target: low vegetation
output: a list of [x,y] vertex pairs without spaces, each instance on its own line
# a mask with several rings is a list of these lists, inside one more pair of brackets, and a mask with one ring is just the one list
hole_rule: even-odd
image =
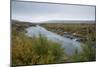
[[13,24],[12,25],[12,66],[23,65],[28,65],[45,64],[59,63],[66,62],[70,62],[87,61],[95,61],[96,59],[96,49],[95,45],[96,47],[95,40],[96,42],[95,24],[85,24],[87,25],[83,24],[84,25],[78,24],[73,24],[75,25],[68,24],[70,25],[64,24],[52,24],[54,25],[50,24],[45,24],[41,25],[43,26],[47,29],[54,32],[60,34],[60,36],[62,32],[60,33],[57,31],[53,31],[55,30],[59,30],[60,28],[63,32],[67,32],[80,34],[81,38],[82,37],[88,38],[88,40],[84,42],[83,48],[83,52],[79,54],[76,48],[75,54],[71,56],[67,56],[64,51],[64,50],[61,46],[61,45],[57,43],[47,39],[46,37],[40,34],[38,38],[35,37],[31,38],[26,36],[25,33],[25,28],[27,28],[27,26],[22,24],[20,25],[19,23],[15,24],[17,23]]
[[76,50],[74,55],[71,57],[69,58],[71,58],[70,61],[71,62],[82,62],[86,61],[84,62],[89,61],[95,61],[96,59],[96,49],[88,42],[86,43],[82,46],[83,48],[82,47],[83,51],[83,52],[79,54],[77,52],[77,50]]
[[17,32],[13,31],[12,34],[12,64],[15,65],[30,65],[35,64],[33,65],[40,64],[46,64],[57,63],[61,63],[59,62],[64,61],[67,59],[63,56],[65,56],[64,50],[65,49],[61,48],[60,44],[57,43],[49,40],[40,34],[41,35],[37,38],[33,37],[35,38],[30,38],[24,35],[24,32]]
[[95,25],[96,27],[95,23],[90,24],[88,23],[75,23],[77,24],[73,23],[74,24],[67,23],[69,24],[61,23],[53,23],[55,24],[50,23],[48,24],[42,24],[42,26],[51,31],[56,33],[60,35],[63,35],[64,32],[66,32],[70,34],[71,34],[75,33],[76,35],[77,36],[81,38],[84,38],[85,40],[83,43],[82,47],[83,51],[82,53],[78,54],[77,48],[74,55],[68,58],[71,58],[67,61],[69,62],[73,62],[84,61],[95,61],[96,59],[96,29]]
[[90,39],[93,41],[97,40],[96,39],[96,29],[95,25],[96,27],[95,23],[90,24],[86,23],[81,24],[83,23],[71,23],[73,24],[69,23],[68,24],[64,23],[53,23],[55,24],[49,23],[48,24],[44,23],[46,24],[41,24],[42,26],[51,31],[59,34],[59,35],[63,35],[64,32],[68,32],[69,34],[73,34],[74,33],[78,36],[89,40]]

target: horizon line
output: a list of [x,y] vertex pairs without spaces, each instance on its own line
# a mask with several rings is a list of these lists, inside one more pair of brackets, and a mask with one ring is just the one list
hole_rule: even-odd
[[51,21],[97,21],[95,20],[52,20],[40,21],[35,22],[37,21],[27,21],[14,19],[10,19],[14,21],[15,21],[28,22],[38,23],[40,23],[38,22],[43,23]]

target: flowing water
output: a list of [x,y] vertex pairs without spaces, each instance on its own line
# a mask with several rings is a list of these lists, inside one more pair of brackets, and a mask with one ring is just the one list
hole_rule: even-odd
[[[65,53],[68,55],[71,55],[75,53],[76,49],[77,49],[78,52],[81,52],[82,50],[81,43],[72,39],[68,38],[66,38],[57,34],[50,31],[49,31],[43,27],[42,27],[38,25],[37,26],[33,26],[26,28],[27,33],[26,34],[27,36],[32,37],[36,36],[36,37],[40,36],[38,35],[41,34],[48,38],[50,40],[57,42],[61,44],[61,47],[65,49]],[[45,49],[45,48],[44,47],[44,49]]]

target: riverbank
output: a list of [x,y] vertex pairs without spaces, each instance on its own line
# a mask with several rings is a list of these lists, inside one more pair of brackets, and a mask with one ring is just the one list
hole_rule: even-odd
[[40,25],[42,26],[49,30],[50,31],[54,32],[64,37],[71,38],[69,39],[73,39],[78,38],[76,40],[80,42],[85,42],[89,40],[93,41],[94,43],[96,40],[96,31],[95,22],[94,24],[90,24],[86,23],[80,24],[81,23],[72,24],[68,23],[70,24],[62,23],[46,23],[48,24],[45,23]]
[[[12,45],[12,57],[13,55],[12,62],[14,66],[22,64],[24,65],[28,64],[26,65],[35,64],[46,64],[59,63],[76,62],[83,61],[81,62],[91,61],[95,61],[96,59],[96,53],[95,49],[96,50],[94,47],[96,46],[95,43],[93,48],[91,44],[92,39],[86,43],[84,43],[84,46],[82,46],[83,51],[80,53],[79,54],[77,49],[73,50],[74,54],[70,56],[66,55],[67,54],[63,51],[66,49],[66,53],[67,52],[71,53],[71,49],[72,51],[74,47],[79,47],[78,43],[75,43],[78,41],[74,41],[74,37],[77,35],[75,35],[77,31],[81,31],[82,30],[81,28],[82,24],[80,27],[76,28],[78,26],[74,27],[74,25],[70,27],[69,28],[70,30],[68,31],[66,31],[66,29],[68,30],[68,26],[64,27],[65,31],[64,29],[63,31],[63,26],[58,26],[61,28],[54,27],[57,25],[53,24],[52,27],[54,28],[47,28],[51,25],[46,24],[49,26],[45,27],[44,24],[40,24],[40,26],[35,26],[38,24],[31,24],[30,26],[30,23],[24,24],[23,22],[21,23],[22,22],[19,22],[12,24],[12,39],[11,37]],[[47,36],[45,37],[41,37],[41,34],[39,38],[36,38],[36,36],[34,38],[29,37],[24,34],[27,33],[28,33],[28,31],[24,31],[28,28],[29,28],[29,34],[32,33],[33,36],[35,32],[35,35],[37,35],[38,32],[40,32],[45,35]],[[93,31],[89,34],[87,34],[86,33],[86,32],[83,32],[82,33],[81,35],[83,35],[83,33],[84,33],[87,35],[85,36],[89,35],[87,36],[91,38],[94,38],[90,36],[96,33],[95,32],[95,29],[93,27],[89,27],[89,31],[90,29],[94,30],[94,33]],[[63,49],[60,41],[60,40],[64,42],[63,44],[66,44],[63,47],[64,47]],[[61,33],[63,33],[63,35],[58,32],[60,31],[56,31],[60,29],[61,29]],[[51,40],[50,40],[46,39],[49,37],[51,39]],[[60,44],[54,41],[57,40]],[[87,33],[88,33],[90,32],[87,31]],[[52,39],[54,40],[52,41],[51,41]],[[88,29],[87,26],[86,28]],[[70,32],[73,31],[75,32]],[[64,35],[65,33],[65,37]],[[74,29],[76,30],[73,30]]]

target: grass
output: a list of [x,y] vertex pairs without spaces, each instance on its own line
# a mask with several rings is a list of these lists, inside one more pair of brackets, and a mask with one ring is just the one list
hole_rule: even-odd
[[48,24],[42,24],[42,26],[49,30],[58,34],[61,35],[64,33],[62,32],[67,32],[71,34],[75,33],[80,37],[87,39],[87,40],[82,43],[84,43],[82,47],[83,51],[83,52],[79,54],[77,52],[77,48],[74,55],[70,57],[69,58],[68,62],[74,62],[89,61],[95,61],[96,59],[96,27],[95,26],[97,25],[93,24],[81,24],[77,23],[79,24],[73,24],[75,23],[72,24],[68,23],[70,24],[60,23],[53,23],[55,24],[50,23]]
[[71,34],[74,33],[75,33],[80,37],[87,39],[91,39],[93,41],[97,40],[96,39],[96,29],[95,24],[82,24],[78,23],[74,24],[75,23],[72,24],[68,23],[70,24],[62,23],[53,23],[55,24],[51,23],[45,24],[47,23],[43,24],[41,24],[42,26],[51,31],[59,34],[60,35],[64,34],[63,33],[63,32],[67,32]]
[[40,34],[39,37],[40,38],[30,38],[24,35],[23,32],[16,35],[15,36],[15,32],[13,32],[12,41],[12,65],[29,65],[36,64],[34,65],[39,64],[47,64],[56,63],[60,63],[62,59],[63,61],[67,59],[64,58],[65,55],[64,50],[65,49],[61,48],[60,44],[57,43],[49,40],[45,37]]
[[[40,25],[51,31],[60,34],[58,35],[62,35],[62,31],[63,32],[75,33],[80,34],[80,37],[84,37],[88,39],[88,40],[84,42],[84,45],[82,46],[83,52],[79,54],[78,52],[77,54],[77,50],[76,48],[75,54],[71,56],[67,56],[64,52],[64,50],[65,49],[61,48],[61,44],[59,44],[50,40],[49,40],[44,36],[40,34],[38,38],[35,37],[31,38],[27,37],[25,34],[25,28],[27,28],[27,23],[25,26],[22,24],[20,24],[16,23],[18,24],[13,24],[12,27],[12,64],[13,66],[22,65],[30,65],[43,64],[47,64],[67,62],[71,62],[88,61],[95,61],[96,59],[96,47],[95,49],[96,44],[92,44],[96,42],[96,37],[95,24],[42,24]],[[56,30],[61,30],[61,32],[60,32]]]
[[91,45],[89,41],[82,46],[83,52],[82,51],[79,55],[77,52],[72,56],[69,58],[71,58],[70,61],[73,62],[82,62],[95,61],[96,59],[96,49]]

